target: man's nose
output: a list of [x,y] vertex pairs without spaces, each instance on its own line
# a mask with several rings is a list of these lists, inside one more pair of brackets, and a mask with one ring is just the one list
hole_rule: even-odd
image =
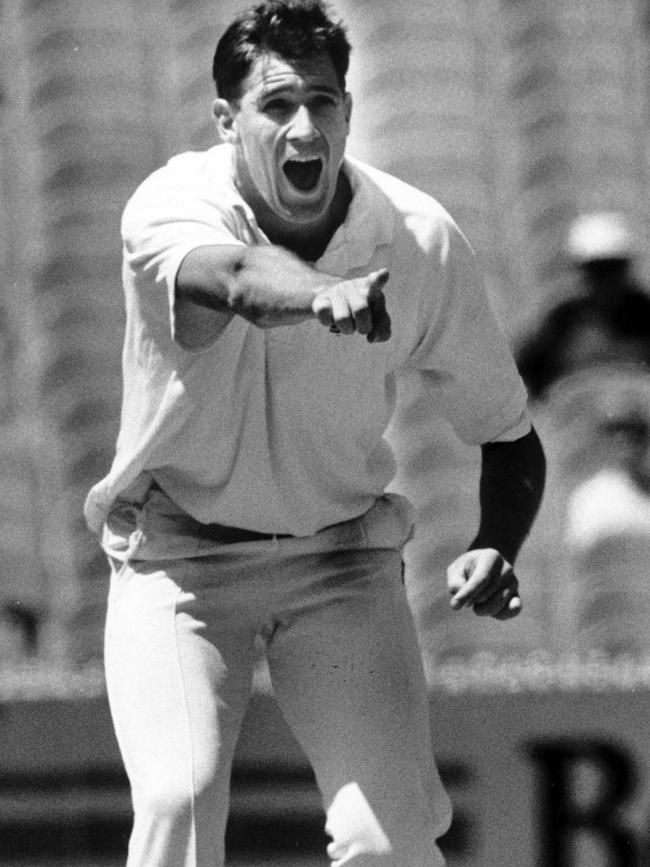
[[318,131],[313,122],[311,114],[309,110],[306,106],[302,105],[297,108],[292,119],[289,132],[289,138],[298,139],[306,141],[312,140],[318,136]]

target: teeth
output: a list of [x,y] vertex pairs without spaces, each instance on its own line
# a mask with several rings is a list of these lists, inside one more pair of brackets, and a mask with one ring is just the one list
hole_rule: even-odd
[[314,157],[306,156],[300,156],[296,155],[291,157],[287,159],[287,162],[296,162],[303,163],[312,162],[320,159],[320,157],[312,156]]

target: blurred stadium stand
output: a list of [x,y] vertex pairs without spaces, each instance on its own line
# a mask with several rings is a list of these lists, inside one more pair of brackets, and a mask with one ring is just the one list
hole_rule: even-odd
[[[155,9],[150,4],[115,0],[98,6],[68,0],[55,4],[24,0],[2,5],[0,217],[2,236],[3,471],[6,492],[0,511],[3,549],[0,602],[39,611],[39,655],[77,665],[99,660],[106,581],[104,559],[82,523],[81,508],[87,488],[108,469],[118,422],[122,320],[119,220],[124,201],[143,177],[176,151],[212,143],[210,61],[216,36],[240,2],[171,2]],[[643,233],[648,221],[647,85],[648,42],[642,3],[604,0],[547,6],[527,0],[511,5],[489,0],[471,5],[445,2],[374,3],[371,15],[366,3],[347,0],[336,6],[348,21],[355,44],[350,82],[356,101],[350,150],[436,195],[460,222],[475,246],[498,317],[510,338],[531,322],[547,298],[563,288],[561,242],[571,216],[592,206],[625,210]],[[402,460],[399,484],[418,500],[423,527],[409,560],[414,604],[423,607],[422,620],[437,622],[444,562],[471,534],[474,476],[469,455],[441,424],[413,404],[406,383],[393,436]],[[525,645],[548,637],[548,598],[533,589]],[[502,638],[515,649],[522,644],[515,628]],[[462,641],[481,643],[473,629],[464,629]],[[641,278],[647,277],[648,255],[642,251]],[[427,640],[432,649],[445,639]]]

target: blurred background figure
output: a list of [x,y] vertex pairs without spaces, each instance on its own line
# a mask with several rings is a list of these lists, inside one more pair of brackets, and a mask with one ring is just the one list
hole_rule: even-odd
[[523,341],[518,353],[518,364],[533,397],[541,398],[552,384],[566,375],[597,365],[616,363],[645,365],[650,376],[650,297],[637,285],[633,273],[635,250],[633,235],[623,214],[611,212],[580,215],[570,227],[566,245],[568,257],[576,272],[577,291],[574,296],[552,307],[537,330]]
[[9,665],[20,665],[27,662],[32,662],[38,657],[39,649],[40,630],[43,614],[36,605],[13,599],[3,603],[0,607],[0,670]]
[[638,391],[623,391],[623,398],[597,421],[592,436],[588,438],[587,471],[569,494],[566,506],[565,541],[567,573],[574,599],[576,649],[582,652],[595,649],[611,654],[627,653],[639,656],[650,654],[650,584],[648,580],[648,567],[650,563],[650,403],[640,403]]
[[555,546],[550,574],[554,586],[556,635],[561,650],[583,654],[595,651],[640,656],[650,654],[650,586],[647,574],[650,557],[650,298],[634,277],[634,263],[638,251],[627,218],[618,212],[600,212],[579,216],[569,227],[565,250],[574,274],[574,294],[550,308],[538,328],[521,341],[516,359],[549,435],[552,469],[546,513],[546,545]]
[[0,610],[0,616],[4,630],[13,633],[14,643],[18,648],[19,658],[31,658],[38,655],[40,626],[43,614],[33,605],[23,603],[19,600],[13,600],[4,604]]

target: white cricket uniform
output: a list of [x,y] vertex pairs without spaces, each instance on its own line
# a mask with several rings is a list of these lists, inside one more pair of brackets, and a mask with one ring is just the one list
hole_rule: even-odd
[[[370,345],[361,335],[335,336],[315,321],[263,331],[236,316],[217,339],[193,352],[178,345],[174,324],[174,282],[180,264],[189,251],[204,244],[269,244],[233,183],[231,146],[221,145],[204,152],[180,155],[145,181],[127,205],[123,221],[126,310],[123,415],[115,460],[109,473],[89,494],[86,513],[90,526],[100,532],[113,566],[106,637],[107,684],[118,738],[133,791],[135,818],[128,867],[221,867],[231,761],[251,686],[255,641],[264,640],[275,696],[314,768],[332,839],[328,852],[335,866],[430,867],[444,863],[436,839],[449,827],[450,805],[433,761],[425,684],[417,642],[401,578],[401,551],[412,529],[407,502],[384,493],[395,472],[394,459],[383,435],[394,411],[396,376],[417,370],[427,396],[469,444],[520,437],[529,430],[525,391],[476,275],[473,253],[455,223],[436,201],[393,178],[355,161],[345,161],[354,196],[347,217],[315,268],[347,278],[385,267],[391,272],[385,292],[393,331],[390,341]],[[265,540],[224,543],[214,524],[275,535]]]

